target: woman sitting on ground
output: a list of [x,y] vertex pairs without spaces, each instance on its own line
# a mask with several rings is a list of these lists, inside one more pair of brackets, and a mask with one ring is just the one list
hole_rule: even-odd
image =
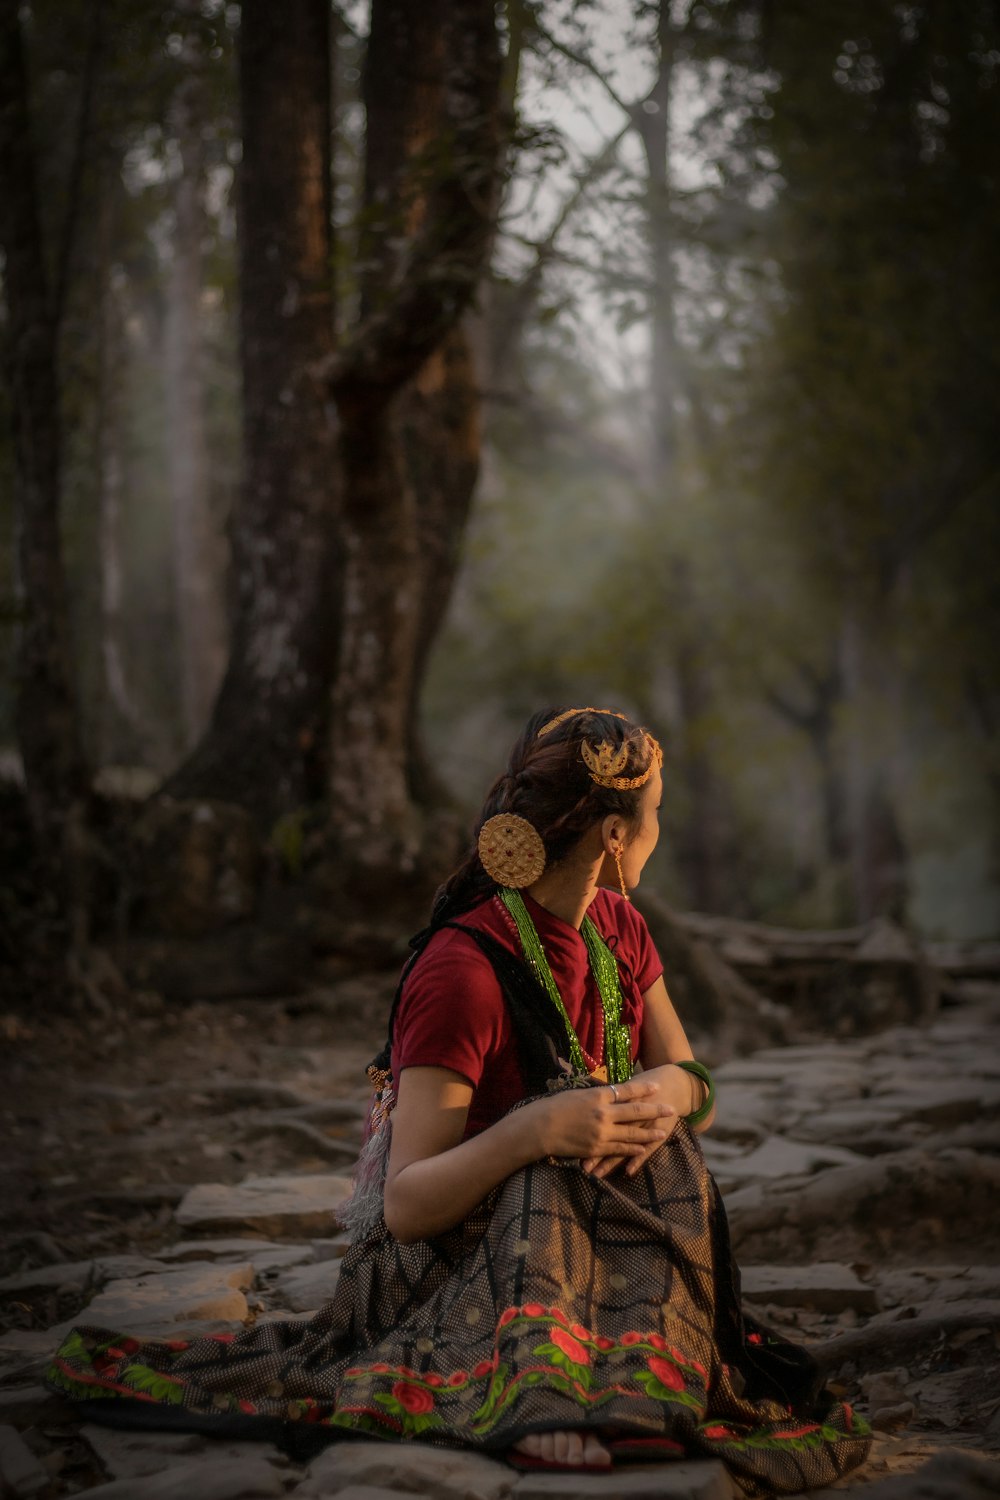
[[170,1403],[173,1425],[281,1437],[295,1450],[340,1435],[416,1438],[501,1453],[518,1466],[601,1468],[622,1460],[718,1457],[751,1496],[824,1486],[866,1459],[869,1427],[825,1390],[813,1359],[742,1313],[723,1206],[697,1140],[712,1121],[714,1092],[707,1069],[694,1060],[645,923],[628,899],[658,838],[662,755],[652,735],[619,713],[588,708],[535,715],[486,799],[469,855],[440,893],[396,994],[387,1049],[369,1071],[377,1094],[349,1214],[355,1231],[333,1300],[307,1322],[268,1322],[243,1333],[160,1346],[81,1327],[67,1341],[49,1375],[62,1391],[87,1388],[90,1415],[150,1425],[158,1403]]

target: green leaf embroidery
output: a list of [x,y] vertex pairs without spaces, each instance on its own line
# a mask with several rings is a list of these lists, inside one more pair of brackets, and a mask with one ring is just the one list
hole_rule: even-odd
[[661,1401],[689,1406],[701,1413],[704,1409],[702,1404],[688,1392],[675,1390],[664,1385],[652,1371],[638,1371],[633,1378],[644,1387],[648,1396]]
[[183,1387],[178,1381],[146,1366],[140,1365],[133,1365],[120,1376],[121,1383],[133,1386],[137,1389],[151,1395],[157,1400],[172,1404],[180,1404],[183,1399]]

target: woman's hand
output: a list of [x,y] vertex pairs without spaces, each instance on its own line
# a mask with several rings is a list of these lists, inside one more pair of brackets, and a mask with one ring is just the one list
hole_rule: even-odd
[[[688,1073],[672,1063],[641,1072],[640,1079],[662,1099],[668,1111],[662,1120],[666,1127],[662,1138],[651,1142],[639,1151],[627,1153],[595,1153],[581,1162],[583,1169],[602,1180],[626,1161],[626,1175],[635,1175],[673,1132],[678,1120],[698,1105],[691,1103],[692,1082],[696,1083],[700,1094],[701,1085]],[[624,1088],[631,1088],[636,1080],[629,1084],[617,1086],[620,1097]]]
[[540,1131],[541,1155],[580,1158],[583,1163],[634,1158],[643,1160],[665,1140],[676,1122],[676,1109],[652,1075],[645,1075],[622,1084],[564,1090],[538,1102],[537,1109],[546,1115]]

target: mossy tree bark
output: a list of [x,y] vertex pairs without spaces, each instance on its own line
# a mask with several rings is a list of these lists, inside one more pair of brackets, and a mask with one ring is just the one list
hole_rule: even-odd
[[9,2],[0,8],[0,238],[5,259],[6,349],[15,442],[14,478],[18,537],[17,557],[20,618],[17,649],[16,727],[23,760],[32,822],[39,847],[58,867],[88,796],[89,778],[82,743],[74,680],[66,581],[59,529],[62,439],[57,371],[57,297],[49,285],[43,244],[23,42],[17,5]]
[[239,206],[244,475],[239,505],[231,525],[235,604],[228,664],[206,733],[163,789],[174,796],[215,796],[242,803],[264,823],[322,791],[321,756],[336,634],[338,477],[335,433],[326,392],[312,370],[332,353],[329,7],[323,0],[294,0],[280,8],[264,0],[244,0],[240,34],[240,100],[243,141]]
[[411,0],[374,0],[364,88],[367,120],[364,226],[361,247],[361,319],[357,331],[329,372],[341,419],[344,496],[344,598],[331,719],[328,787],[331,824],[340,856],[357,877],[392,866],[414,871],[425,857],[419,798],[431,785],[416,748],[416,708],[427,655],[449,595],[479,460],[478,391],[462,319],[484,271],[494,231],[500,156],[500,56],[493,12],[472,0],[432,0],[418,9]]

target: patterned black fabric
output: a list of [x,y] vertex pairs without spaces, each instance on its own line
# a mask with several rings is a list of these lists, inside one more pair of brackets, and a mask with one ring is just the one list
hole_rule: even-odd
[[872,1440],[867,1425],[823,1388],[812,1358],[742,1314],[724,1209],[694,1133],[683,1122],[639,1174],[599,1182],[574,1163],[544,1161],[517,1172],[498,1187],[462,1225],[431,1241],[400,1245],[381,1224],[346,1256],[335,1297],[306,1322],[268,1321],[238,1334],[169,1342],[132,1339],[86,1325],[72,1331],[46,1374],[52,1387],[88,1402],[88,1415],[109,1421],[278,1437],[299,1455],[338,1436],[416,1439],[502,1453],[527,1433],[558,1428],[595,1429],[630,1457],[719,1457],[751,1497],[825,1486],[865,1460]]

